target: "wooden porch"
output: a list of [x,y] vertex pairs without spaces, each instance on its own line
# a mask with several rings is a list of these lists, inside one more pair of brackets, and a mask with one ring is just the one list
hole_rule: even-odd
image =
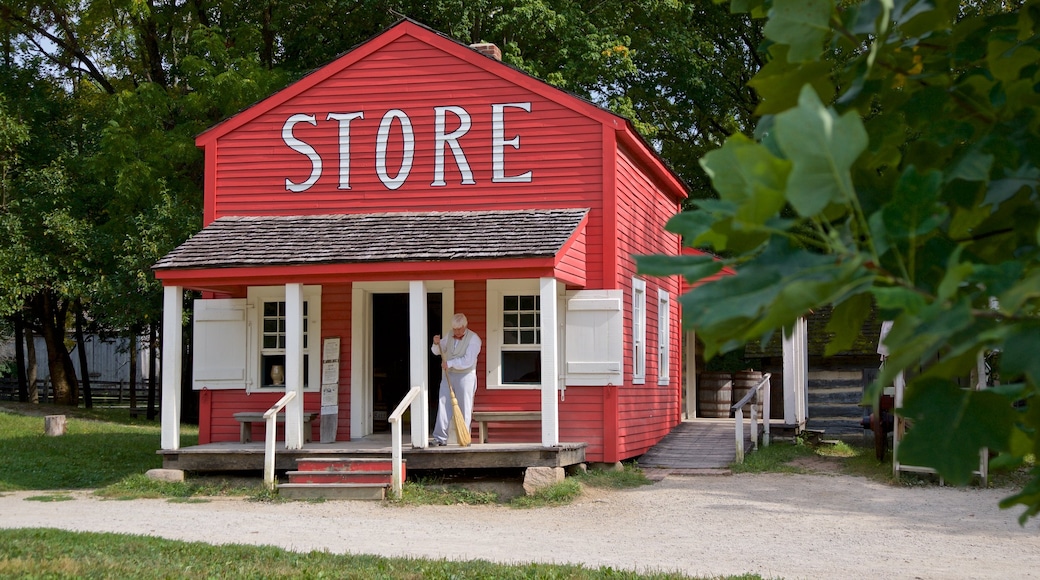
[[[541,443],[475,443],[467,447],[451,444],[445,446],[417,449],[408,444],[403,445],[402,455],[408,470],[439,469],[480,469],[546,467],[567,467],[585,462],[586,442],[576,443],[561,443],[555,447],[543,447]],[[186,447],[176,450],[159,450],[165,468],[195,472],[264,471],[264,441],[247,442],[222,442]],[[275,470],[280,471],[294,470],[298,459],[319,457],[338,458],[389,458],[392,452],[390,433],[379,433],[355,440],[329,443],[306,442],[300,450],[286,450],[282,441],[277,442]]]

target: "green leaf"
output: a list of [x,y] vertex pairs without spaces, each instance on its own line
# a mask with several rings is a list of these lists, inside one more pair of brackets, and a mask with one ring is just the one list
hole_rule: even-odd
[[780,113],[797,105],[799,90],[806,84],[812,85],[818,94],[833,94],[834,88],[829,76],[830,68],[826,62],[820,61],[793,63],[788,61],[787,56],[789,50],[786,45],[773,45],[769,50],[772,57],[755,75],[748,83],[758,94],[760,99],[755,110],[756,115],[767,115]]
[[877,306],[883,311],[895,311],[915,313],[925,308],[926,302],[921,293],[908,288],[900,287],[874,287],[872,290]]
[[831,203],[845,203],[854,197],[850,168],[867,146],[867,134],[857,113],[851,111],[840,117],[832,110],[825,108],[814,90],[808,85],[801,89],[798,108],[776,115],[776,137],[783,152],[792,163],[793,168],[787,183],[787,197],[793,208],[802,216],[816,215]]
[[960,262],[960,258],[963,247],[958,247],[950,256],[946,268],[946,272],[938,288],[938,300],[949,300],[957,293],[963,282],[973,273],[974,269],[973,264],[966,262]]
[[923,174],[918,173],[915,167],[910,166],[902,174],[893,193],[893,200],[883,211],[886,230],[889,236],[895,240],[923,235],[933,230],[940,225],[947,215],[947,209],[937,203],[942,179],[942,173],[934,170]]
[[825,330],[834,335],[827,345],[823,356],[833,356],[852,347],[856,340],[862,333],[863,325],[870,313],[872,304],[871,295],[867,293],[862,293],[853,296],[835,306]]
[[684,255],[676,256],[654,255],[635,256],[638,273],[651,276],[658,276],[683,275],[690,283],[698,281],[718,273],[724,267],[722,262],[709,255]]
[[1040,331],[1040,321],[1031,321],[1027,323],[1021,323],[1009,334],[1003,345],[1003,355],[1001,359],[1001,369],[1004,380],[1014,380],[1021,375],[1033,385],[1040,385]]
[[734,202],[738,206],[737,217],[744,222],[759,225],[776,216],[785,203],[783,189],[791,164],[774,156],[764,147],[739,133],[727,139],[723,147],[709,153],[702,158],[701,164],[722,199]]
[[823,49],[824,39],[830,35],[830,21],[834,6],[830,0],[775,0],[769,14],[770,18],[763,31],[765,37],[778,43],[790,45],[789,60],[794,61],[813,61],[818,59]]
[[1009,449],[1014,412],[1008,399],[992,392],[964,389],[951,381],[933,378],[923,378],[908,384],[901,414],[913,421],[900,444],[898,458],[900,462],[909,465],[931,467],[952,483],[962,485],[970,481],[973,471],[979,468],[979,449],[986,448],[1000,451]]

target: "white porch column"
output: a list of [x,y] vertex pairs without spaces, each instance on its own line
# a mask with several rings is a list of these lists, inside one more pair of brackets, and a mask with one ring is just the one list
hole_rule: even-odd
[[428,384],[429,344],[430,340],[427,336],[427,289],[424,281],[409,281],[409,365],[410,373],[409,390],[415,386],[421,386],[421,394],[412,403],[410,407],[412,446],[418,448],[427,447],[429,429],[428,420]]
[[685,333],[685,339],[684,343],[685,351],[685,367],[683,381],[685,388],[685,419],[691,419],[696,418],[696,407],[697,397],[696,393],[697,385],[696,346],[696,332],[691,330]]
[[[286,311],[285,316],[286,329],[285,364],[285,376],[286,392],[295,391],[297,396],[287,404],[285,411],[285,445],[287,449],[299,449],[303,447],[304,440],[303,423],[303,284],[285,284]],[[317,376],[311,380],[320,380]]]
[[182,343],[182,286],[165,286],[163,300],[162,358],[161,369],[161,446],[163,450],[177,450],[180,446]]
[[541,345],[541,404],[542,426],[542,446],[547,447],[556,447],[559,443],[558,393],[559,383],[559,366],[558,353],[559,337],[557,301],[557,281],[553,278],[540,278],[540,323]]
[[808,350],[807,345],[807,324],[805,318],[799,318],[795,323],[790,335],[784,330],[782,342],[783,350],[784,410],[784,420],[787,425],[794,425],[800,428],[804,426],[807,419],[808,390],[807,385]]

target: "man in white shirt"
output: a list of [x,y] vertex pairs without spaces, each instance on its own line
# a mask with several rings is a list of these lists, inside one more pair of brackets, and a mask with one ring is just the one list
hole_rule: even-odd
[[452,320],[452,332],[450,337],[433,336],[432,354],[442,356],[442,379],[440,385],[438,411],[431,446],[442,446],[447,444],[449,423],[453,415],[448,383],[449,379],[458,403],[468,427],[471,419],[474,395],[477,387],[476,372],[477,359],[482,345],[481,339],[473,332],[468,329],[468,320],[464,314],[456,313]]

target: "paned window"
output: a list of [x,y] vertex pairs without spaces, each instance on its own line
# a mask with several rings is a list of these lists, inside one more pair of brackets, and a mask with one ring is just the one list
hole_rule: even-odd
[[540,295],[529,295],[511,294],[502,296],[502,334],[501,359],[501,382],[505,385],[536,385],[541,383]]
[[658,289],[658,384],[664,385],[670,383],[670,299],[666,290]]
[[[263,301],[262,306],[260,367],[261,375],[261,383],[263,387],[284,387],[286,335],[286,303],[282,301]],[[308,319],[308,301],[303,302],[303,348],[304,352],[303,369],[304,387],[309,386],[309,354]]]
[[633,335],[632,339],[633,353],[633,384],[645,384],[646,362],[646,282],[640,279],[633,277],[632,316]]

